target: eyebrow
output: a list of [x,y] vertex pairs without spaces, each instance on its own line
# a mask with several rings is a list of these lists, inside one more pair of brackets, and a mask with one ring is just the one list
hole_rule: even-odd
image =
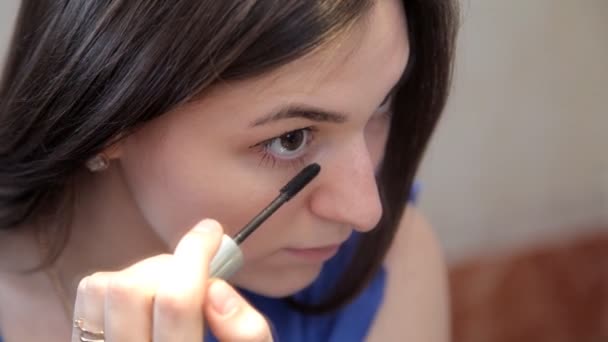
[[347,116],[343,114],[335,112],[323,110],[318,108],[310,107],[299,105],[295,105],[284,108],[256,120],[250,124],[250,127],[255,127],[286,119],[300,118],[318,122],[343,123],[347,121]]
[[[256,127],[285,119],[301,118],[316,122],[343,123],[348,121],[348,117],[343,114],[335,112],[323,110],[318,108],[301,105],[293,105],[280,109],[277,111],[251,122],[250,127]],[[382,102],[381,106],[392,97],[399,87],[401,83],[399,80],[388,93]]]

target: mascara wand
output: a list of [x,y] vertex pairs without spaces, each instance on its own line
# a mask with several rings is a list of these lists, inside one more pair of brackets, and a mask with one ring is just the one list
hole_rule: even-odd
[[213,277],[227,279],[241,267],[243,262],[243,256],[239,246],[264,222],[279,208],[295,196],[319,174],[321,168],[318,164],[314,163],[304,168],[281,189],[279,195],[264,209],[257,215],[236,234],[234,238],[224,235],[217,253],[212,260],[210,266],[210,276]]

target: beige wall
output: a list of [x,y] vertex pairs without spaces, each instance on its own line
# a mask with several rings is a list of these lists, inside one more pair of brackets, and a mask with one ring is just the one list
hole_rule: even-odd
[[463,25],[460,38],[456,77],[453,96],[422,168],[420,177],[424,183],[421,205],[437,229],[451,259],[456,259],[482,251],[509,248],[542,238],[576,233],[573,228],[608,222],[608,74],[608,0],[573,0],[469,0],[463,4]]
[[[461,33],[455,88],[446,115],[434,140],[420,175],[424,185],[421,205],[436,227],[450,258],[455,259],[486,249],[503,248],[519,245],[534,238],[572,233],[572,227],[608,222],[608,126],[608,0],[468,0],[463,5],[463,28]],[[0,4],[0,54],[4,55],[17,7],[18,0],[2,0]]]
[[[2,0],[0,3],[0,66],[2,66],[2,62],[7,52],[8,45],[11,39],[12,29],[17,12],[20,1],[16,0]],[[2,71],[0,67],[0,77]]]

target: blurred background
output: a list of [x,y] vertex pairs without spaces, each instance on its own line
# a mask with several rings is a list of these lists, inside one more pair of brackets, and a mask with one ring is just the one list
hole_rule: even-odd
[[512,0],[463,0],[455,81],[450,102],[421,169],[420,176],[423,186],[420,205],[433,224],[444,247],[450,267],[455,342],[518,341],[565,342],[608,341],[608,104],[608,0]]
[[530,1],[468,0],[462,2],[462,27],[460,32],[455,80],[449,104],[421,171],[424,188],[421,205],[431,217],[445,243],[449,259],[456,260],[484,251],[490,251],[528,244],[530,240],[575,234],[608,223],[608,0],[538,0]]
[[[608,341],[608,131],[608,0],[512,0],[463,0],[461,28],[453,93],[444,116],[424,161],[419,177],[423,185],[420,206],[435,227],[449,263],[452,297],[454,342],[544,341],[561,342]],[[5,0],[0,3],[0,55],[4,57],[19,0]]]

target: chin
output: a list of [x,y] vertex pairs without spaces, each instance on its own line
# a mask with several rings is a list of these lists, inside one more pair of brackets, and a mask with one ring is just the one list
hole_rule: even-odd
[[299,267],[296,269],[283,269],[259,271],[255,274],[246,270],[237,273],[231,281],[234,285],[257,294],[273,298],[281,298],[290,296],[304,289],[314,282],[321,272],[322,265],[317,266]]

